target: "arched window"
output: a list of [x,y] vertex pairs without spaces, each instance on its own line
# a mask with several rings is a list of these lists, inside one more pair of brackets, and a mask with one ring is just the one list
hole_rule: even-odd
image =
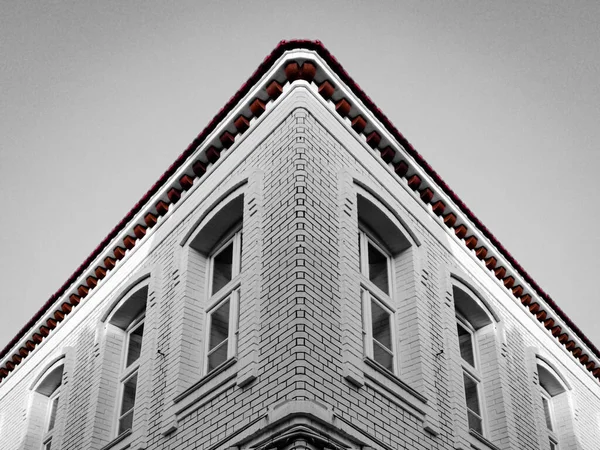
[[398,227],[396,220],[375,204],[373,198],[367,193],[357,194],[358,218],[359,222],[358,231],[359,266],[361,280],[364,350],[365,356],[394,374],[398,373],[396,330],[396,274],[401,265],[401,254],[412,245]]
[[495,344],[494,317],[491,312],[478,296],[473,293],[467,286],[457,280],[453,280],[453,293],[456,316],[456,328],[462,373],[462,383],[464,390],[465,408],[469,430],[483,437],[487,434],[486,425],[486,394],[484,389],[486,378],[490,379],[490,375],[484,372],[484,366],[490,362],[484,360],[495,355]]
[[121,348],[121,355],[118,372],[118,382],[116,430],[117,436],[133,429],[136,404],[136,396],[138,391],[139,373],[144,337],[144,321],[148,291],[148,278],[143,282],[135,286],[122,298],[108,318],[108,323],[118,329],[117,335]]
[[537,358],[537,368],[539,384],[539,391],[541,402],[540,412],[543,416],[542,434],[544,440],[547,440],[549,450],[558,450],[560,446],[560,437],[559,429],[561,424],[563,429],[570,428],[570,409],[568,404],[567,391],[566,387],[561,378],[551,366],[540,358]]
[[41,436],[43,450],[50,450],[57,447],[55,434],[61,397],[61,390],[64,368],[64,358],[61,358],[49,367],[39,379],[33,389],[35,393],[34,404],[31,420],[32,423],[38,422],[42,431]]
[[195,252],[190,255],[190,269],[198,273],[195,284],[197,292],[204,292],[203,304],[205,313],[204,354],[202,365],[204,374],[208,374],[236,355],[242,263],[243,221],[243,195],[238,191],[223,200],[223,204],[208,213],[203,219],[198,231],[190,242],[190,246]]

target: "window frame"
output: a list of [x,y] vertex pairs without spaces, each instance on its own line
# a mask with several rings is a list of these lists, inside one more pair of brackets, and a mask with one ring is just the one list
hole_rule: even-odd
[[[363,348],[364,356],[373,361],[379,366],[395,375],[399,374],[396,337],[396,310],[393,306],[393,295],[395,291],[393,257],[378,240],[365,224],[359,223],[358,233],[359,243],[359,269],[362,306],[363,340]],[[369,278],[369,268],[368,249],[369,243],[386,258],[387,268],[388,293],[386,293]],[[372,321],[373,317],[372,306],[374,302],[389,314],[391,349],[387,348],[373,337]],[[392,358],[391,371],[383,364],[375,359],[374,352],[374,341],[390,353]]]
[[[136,380],[135,388],[136,389],[133,406],[126,413],[121,413],[123,403],[124,387],[127,381],[138,374],[141,363],[141,353],[144,343],[144,334],[142,334],[142,343],[140,347],[140,356],[127,367],[127,361],[129,350],[129,346],[132,333],[145,324],[145,310],[132,321],[124,332],[125,336],[120,363],[120,370],[118,378],[119,387],[116,405],[115,423],[116,437],[133,431],[133,426],[135,415],[136,400],[139,390],[139,376]],[[120,432],[121,420],[131,412],[132,416],[132,427],[124,430]]]
[[[242,240],[243,228],[242,223],[238,223],[229,230],[208,255],[207,291],[206,296],[208,303],[212,305],[220,292],[224,290],[233,290],[230,285],[239,283],[239,278],[241,274],[242,252]],[[217,256],[222,253],[230,243],[233,243],[232,254],[232,272],[231,279],[216,292],[213,292],[214,261]]]
[[[553,397],[544,387],[540,385],[540,394],[542,398],[542,411],[544,415],[544,424],[546,425],[545,429],[550,445],[550,449],[559,450],[559,439],[556,430],[556,414],[555,416]],[[550,424],[548,427],[548,420],[546,417],[546,411],[544,405],[544,401],[546,401],[548,406],[548,413]],[[553,449],[552,445],[554,445],[554,449]]]
[[[239,323],[239,309],[242,267],[242,255],[243,223],[239,222],[227,231],[208,256],[208,264],[206,288],[205,328],[204,339],[203,376],[213,372],[220,366],[237,355],[237,350]],[[226,359],[209,370],[209,357],[222,343],[210,350],[210,339],[213,314],[228,301],[230,302],[229,309],[227,343],[227,354]],[[217,291],[213,293],[214,273],[214,263],[217,256],[231,244],[233,244],[232,251],[232,268],[231,279]]]
[[[550,361],[540,355],[536,355],[536,360],[535,371],[537,375],[538,382],[536,387],[541,399],[541,411],[538,412],[541,427],[544,431],[540,438],[541,439],[547,440],[549,449],[558,450],[561,448],[561,437],[564,438],[565,432],[573,431],[572,414],[571,406],[569,403],[569,392],[572,388],[568,382]],[[543,401],[547,401],[551,427],[549,427],[546,418],[546,412]],[[557,403],[560,409],[557,412]],[[561,430],[559,431],[559,422]]]
[[[485,398],[483,390],[483,377],[481,374],[481,364],[477,334],[477,331],[465,317],[456,311],[456,324],[464,330],[470,335],[473,354],[474,365],[472,365],[464,358],[460,352],[460,339],[459,342],[459,350],[460,362],[463,378],[462,377],[463,388],[465,391],[464,402],[465,400],[465,409],[467,413],[467,423],[470,431],[477,433],[483,436],[487,436],[487,426],[485,402]],[[480,412],[479,414],[469,408],[467,398],[466,388],[464,379],[465,375],[475,382],[476,386],[477,399]],[[481,423],[481,432],[470,427],[469,422],[469,412],[479,418]],[[457,329],[457,338],[459,338],[458,333]]]
[[[44,423],[44,427],[45,431],[42,440],[42,449],[45,450],[50,448],[54,436],[54,432],[56,428],[56,420],[58,413],[58,409],[60,404],[62,381],[61,379],[61,384],[57,386],[55,390],[48,396],[48,404]],[[54,407],[55,401],[57,401],[55,409]],[[54,421],[52,417],[54,411]],[[49,426],[52,424],[52,427]]]

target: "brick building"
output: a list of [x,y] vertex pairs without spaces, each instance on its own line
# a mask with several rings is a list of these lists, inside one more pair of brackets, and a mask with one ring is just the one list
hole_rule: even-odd
[[162,177],[0,354],[0,440],[2,449],[169,449],[484,449],[598,449],[600,440],[600,353],[530,277],[384,116],[319,42],[282,42]]

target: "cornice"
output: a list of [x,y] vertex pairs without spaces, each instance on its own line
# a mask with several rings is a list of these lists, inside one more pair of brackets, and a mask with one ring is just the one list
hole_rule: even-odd
[[153,227],[178,203],[183,195],[218,162],[224,152],[233,151],[237,141],[254,126],[264,112],[272,108],[289,84],[299,81],[309,83],[328,104],[396,175],[401,182],[406,184],[437,220],[481,262],[481,266],[492,274],[509,294],[530,314],[596,379],[600,381],[600,352],[539,286],[411,145],[352,79],[337,61],[319,41],[282,41],[188,147],[80,266],[0,353],[0,382],[8,376],[94,290],[111,271],[115,269],[131,250],[144,240]]

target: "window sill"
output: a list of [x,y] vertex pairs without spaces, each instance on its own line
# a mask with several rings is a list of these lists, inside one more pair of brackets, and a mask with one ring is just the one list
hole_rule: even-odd
[[423,423],[423,427],[430,433],[434,435],[439,434],[439,425],[431,407],[427,403],[427,398],[408,385],[398,377],[370,358],[364,358],[365,368],[364,367],[365,384],[387,398],[399,407],[411,414]]
[[167,413],[162,429],[162,434],[166,435],[171,433],[177,429],[179,421],[186,417],[226,391],[236,385],[237,369],[236,365],[237,361],[237,357],[232,357],[223,363],[175,398],[169,412]]
[[99,450],[120,450],[125,449],[130,447],[132,438],[131,439],[132,434],[132,430],[130,429],[119,435]]
[[500,448],[495,445],[486,438],[477,432],[473,430],[469,430],[469,441],[472,447],[477,449],[488,450],[500,450]]

